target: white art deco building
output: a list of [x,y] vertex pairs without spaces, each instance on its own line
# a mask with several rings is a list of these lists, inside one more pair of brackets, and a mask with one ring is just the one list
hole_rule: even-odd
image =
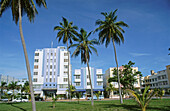
[[[56,48],[50,48],[38,49],[35,51],[34,62],[33,77],[33,81],[34,93],[39,95],[40,97],[44,97],[47,93],[51,95],[58,94],[67,94],[66,89],[67,91],[68,83],[68,74],[67,76],[68,70],[68,54],[66,48],[62,46],[60,46]],[[69,76],[70,74],[70,82],[71,80],[71,65],[69,65],[70,67]]]

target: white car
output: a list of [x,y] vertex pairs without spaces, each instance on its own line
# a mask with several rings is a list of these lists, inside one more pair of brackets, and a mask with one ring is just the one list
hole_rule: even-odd
[[28,99],[27,99],[15,98],[17,99],[13,99],[12,102],[28,102]]

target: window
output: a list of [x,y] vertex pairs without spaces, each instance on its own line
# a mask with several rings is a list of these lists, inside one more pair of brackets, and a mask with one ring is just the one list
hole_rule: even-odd
[[46,75],[48,75],[48,72],[46,72]]
[[156,86],[158,86],[158,83],[156,83]]
[[49,61],[47,58],[47,63]]
[[78,75],[76,75],[76,79],[80,79],[80,76]]
[[68,54],[66,53],[64,53],[64,56],[68,56]]
[[56,67],[56,65],[54,65],[54,70]]
[[154,79],[152,79],[152,82],[154,82]]
[[54,74],[55,76],[55,71]]
[[38,65],[34,65],[34,69],[38,69]]
[[90,85],[90,82],[87,82],[87,85]]
[[67,88],[69,86],[66,84],[61,84],[60,83],[59,88]]
[[46,77],[46,82],[48,82],[48,79]]
[[35,59],[34,62],[39,62],[39,59]]
[[133,84],[138,84],[138,81],[137,81]]
[[68,68],[68,65],[64,65],[64,68]]
[[52,72],[50,72],[50,75],[52,75]]
[[48,70],[48,66],[47,64],[47,68]]
[[64,62],[68,62],[68,59],[64,59]]
[[162,79],[166,79],[166,75],[162,75]]
[[64,73],[66,76],[68,72],[66,71],[64,71]]
[[66,82],[69,80],[67,78],[63,78],[63,81]]
[[87,75],[87,78],[89,78],[89,75]]
[[47,87],[47,84],[46,85]]
[[33,82],[37,82],[37,78],[33,78]]
[[97,85],[100,86],[102,85],[102,82],[97,82]]
[[56,59],[54,59],[54,62],[56,62]]
[[38,72],[34,72],[34,75],[38,75]]
[[55,79],[54,77],[54,81],[55,83]]
[[55,84],[52,85],[55,86]]
[[80,86],[80,82],[76,82],[76,86]]
[[54,60],[50,59],[50,63],[51,62]]
[[158,80],[162,79],[161,78],[161,76],[158,76]]
[[157,78],[155,78],[155,81],[157,81]]
[[35,56],[39,56],[39,53],[35,53]]
[[52,82],[52,78],[50,78],[50,82]]
[[51,53],[51,56],[53,56],[53,53]]
[[98,75],[97,78],[97,79],[101,79],[102,77],[102,75]]
[[56,57],[56,52],[55,55]]
[[48,85],[51,86],[51,85],[52,84]]
[[52,69],[52,65],[50,65],[50,69]]

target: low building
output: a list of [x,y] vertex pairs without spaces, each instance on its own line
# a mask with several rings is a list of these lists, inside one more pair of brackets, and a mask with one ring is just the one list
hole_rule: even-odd
[[[80,69],[75,69],[74,76],[74,83],[76,90],[77,91],[82,92],[83,96],[83,98],[90,97],[91,93],[91,91],[89,76],[88,69],[89,68],[85,67]],[[97,69],[90,67],[90,71],[92,84],[93,91],[96,92],[101,91],[101,93],[102,95],[104,90],[103,87],[103,76],[102,69]]]
[[145,76],[143,82],[143,88],[147,87],[145,86],[150,86],[151,89],[157,88],[161,88],[165,89],[166,92],[169,92],[170,90],[170,65],[167,65],[165,70],[158,71],[156,74],[152,69],[151,71],[151,75]]
[[26,78],[21,78],[23,79],[18,79],[17,84],[17,85],[21,85],[24,86],[24,84],[29,80]]
[[[103,83],[104,87],[105,90],[109,85],[110,83],[108,83],[108,80],[109,78],[114,76],[113,73],[114,69],[116,69],[116,67],[110,67],[109,69],[105,71],[104,79]],[[134,83],[134,88],[139,89],[140,89],[140,84],[141,84],[140,80],[140,76],[138,75],[136,76],[137,82]],[[118,96],[117,91],[112,92],[114,91],[110,92],[110,93],[109,97],[111,98],[115,98],[113,97],[117,98]],[[116,82],[111,82],[111,85],[112,84],[114,88],[118,89],[118,83]],[[134,73],[138,71],[138,67],[132,67],[132,73]],[[123,66],[121,66],[120,65],[119,70],[123,70]]]

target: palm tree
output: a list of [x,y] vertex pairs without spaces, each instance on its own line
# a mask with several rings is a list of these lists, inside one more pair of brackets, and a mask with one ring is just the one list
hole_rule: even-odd
[[157,92],[158,91],[150,90],[149,92],[149,88],[151,87],[147,86],[149,87],[145,87],[144,92],[143,91],[142,95],[137,93],[137,92],[134,91],[130,89],[125,90],[128,92],[133,96],[134,96],[136,101],[137,101],[140,106],[142,110],[142,111],[146,111],[146,108],[152,98]]
[[1,87],[0,85],[1,90],[0,97],[1,100],[1,96],[3,95],[3,89],[6,88],[6,84],[8,83],[1,81]]
[[111,83],[110,83],[108,87],[106,87],[106,91],[109,91],[109,96],[111,91],[112,92],[112,94],[115,89]]
[[17,82],[13,82],[13,80],[8,86],[8,88],[12,90],[13,92],[13,99],[14,97],[15,93],[14,95],[14,90],[19,90],[20,86],[21,85],[17,85]]
[[[19,19],[19,25],[20,35],[21,39],[24,52],[26,63],[27,70],[29,81],[31,94],[32,106],[32,110],[35,111],[36,111],[35,101],[34,96],[32,84],[31,72],[28,58],[25,42],[22,29],[22,16],[25,14],[27,14],[27,18],[28,17],[30,22],[34,21],[35,15],[36,14],[38,14],[38,12],[35,6],[34,1],[34,0],[1,0],[0,3],[0,17],[1,17],[3,12],[9,8],[11,8],[13,19],[17,25]],[[44,0],[35,0],[36,2],[36,4],[40,7],[42,4],[45,8],[46,6],[46,1]]]
[[[128,27],[128,25],[122,21],[120,21],[116,22],[117,18],[117,16],[115,16],[115,14],[117,10],[117,8],[113,13],[112,11],[109,13],[105,12],[105,13],[102,12],[101,14],[105,16],[105,20],[103,21],[99,19],[96,21],[96,25],[99,25],[99,27],[95,29],[95,32],[99,31],[99,39],[102,44],[105,42],[106,49],[107,47],[112,40],[114,51],[116,64],[117,66],[117,71],[118,69],[118,63],[116,51],[115,44],[116,43],[120,45],[121,41],[122,43],[124,42],[124,38],[122,32],[124,33],[125,32],[122,28],[123,26]],[[119,76],[119,70],[117,73],[118,77],[118,81],[119,91],[120,101],[122,105],[123,101],[121,93],[120,81]]]
[[75,94],[78,101],[78,105],[79,103],[79,101],[82,95],[82,93],[80,92],[76,92]]
[[159,97],[161,100],[165,93],[165,91],[161,88],[158,89],[155,89],[155,91],[157,91],[156,95],[155,96]]
[[[68,93],[70,90],[71,96],[73,95],[72,94],[75,90],[76,92],[76,90],[75,86],[71,85],[69,86],[71,87],[66,90]],[[72,96],[71,98],[72,100]]]
[[77,35],[76,29],[77,31],[78,27],[76,26],[72,26],[73,24],[73,22],[68,23],[68,20],[66,18],[62,17],[63,21],[63,23],[60,22],[60,25],[62,26],[55,26],[54,29],[56,31],[58,31],[57,36],[58,41],[60,42],[62,38],[63,39],[63,43],[66,44],[67,44],[67,48],[68,62],[68,73],[67,71],[68,75],[68,81],[69,95],[71,101],[71,97],[70,84],[70,79],[69,75],[70,77],[69,73],[70,69],[69,71],[70,65],[69,50],[68,46],[69,48],[69,42],[70,44],[74,43],[72,42],[72,38],[73,40],[76,39],[75,35]]
[[75,41],[79,42],[77,44],[73,44],[69,47],[76,47],[75,51],[73,52],[72,57],[75,56],[75,57],[79,55],[81,52],[81,63],[87,64],[89,77],[91,89],[91,95],[92,99],[91,101],[92,107],[94,103],[93,102],[93,91],[90,72],[89,62],[90,58],[90,54],[92,54],[91,48],[97,55],[97,49],[93,47],[94,44],[98,44],[98,41],[96,39],[88,40],[88,39],[92,32],[91,32],[87,34],[87,33],[83,28],[80,30],[80,34],[78,35],[78,39]]
[[55,108],[55,103],[58,99],[58,94],[56,97],[52,97],[53,102],[52,100],[53,108]]
[[96,94],[95,92],[95,94],[97,98],[98,101],[99,99],[99,97],[101,93],[99,90]]

